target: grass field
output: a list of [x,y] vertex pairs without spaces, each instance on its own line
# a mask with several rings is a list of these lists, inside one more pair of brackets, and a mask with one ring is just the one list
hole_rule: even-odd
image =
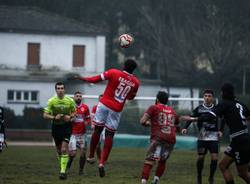
[[[59,181],[58,176],[57,160],[54,147],[28,147],[15,146],[5,149],[0,155],[0,184],[62,184],[60,183],[68,184],[133,184],[140,183],[140,175],[145,153],[144,149],[121,149],[116,148],[112,150],[111,155],[106,167],[107,176],[104,178],[99,178],[97,171],[97,165],[90,165],[86,164],[84,176],[78,176],[78,159],[73,164],[72,168],[66,181]],[[195,151],[185,151],[175,150],[169,160],[167,166],[167,171],[161,179],[160,183],[175,184],[195,184]],[[209,164],[209,157],[207,156],[203,178],[204,183],[207,183]],[[217,184],[224,184],[223,179],[219,170],[217,170],[215,180]],[[238,184],[243,184],[244,182],[237,177],[235,182]],[[235,170],[233,166],[234,174],[236,176]]]

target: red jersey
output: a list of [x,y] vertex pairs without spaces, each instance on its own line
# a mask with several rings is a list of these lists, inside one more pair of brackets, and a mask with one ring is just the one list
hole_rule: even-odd
[[139,80],[134,75],[129,73],[125,71],[121,71],[116,69],[110,69],[101,74],[97,76],[91,77],[86,77],[82,79],[84,80],[91,83],[96,83],[103,80],[108,80],[108,84],[107,85],[104,94],[103,92],[103,96],[100,100],[100,102],[106,106],[114,111],[118,112],[122,111],[123,107],[125,103],[126,99],[132,100],[135,97],[139,87]]
[[92,108],[91,114],[94,115],[95,114],[97,109],[97,105],[94,105]]
[[171,144],[175,144],[176,140],[176,126],[179,122],[178,117],[176,114],[176,113],[171,107],[158,103],[158,104],[150,106],[148,110],[144,113],[146,113],[150,116],[151,122],[151,139],[159,139],[165,141],[166,141]]
[[76,112],[75,119],[72,124],[72,134],[84,134],[86,132],[85,123],[86,121],[89,125],[90,121],[90,115],[88,106],[82,103],[82,104],[76,106]]

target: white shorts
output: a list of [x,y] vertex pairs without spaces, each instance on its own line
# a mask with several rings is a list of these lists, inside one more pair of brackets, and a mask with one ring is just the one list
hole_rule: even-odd
[[97,106],[97,109],[94,118],[93,123],[98,126],[105,126],[106,129],[110,131],[115,132],[117,130],[119,123],[121,115],[121,112],[116,112],[107,107],[103,104],[99,102]]
[[77,134],[73,135],[73,133],[70,138],[69,145],[69,151],[72,151],[77,150],[77,146],[78,144],[80,148],[85,148],[86,135],[84,134]]
[[0,142],[4,142],[4,134],[2,133],[0,133]]

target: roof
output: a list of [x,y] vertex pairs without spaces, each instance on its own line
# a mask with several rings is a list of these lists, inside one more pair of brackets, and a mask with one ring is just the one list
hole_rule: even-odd
[[92,25],[84,24],[73,19],[68,18],[57,14],[46,11],[36,7],[11,6],[0,6],[0,32],[6,32],[29,33],[36,33],[51,34],[88,35],[104,35],[105,31],[101,28]]

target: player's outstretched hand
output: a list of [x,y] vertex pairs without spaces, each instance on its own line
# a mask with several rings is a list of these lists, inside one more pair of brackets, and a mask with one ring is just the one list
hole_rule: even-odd
[[223,132],[219,131],[218,132],[219,139],[220,138],[224,137],[223,136]]

